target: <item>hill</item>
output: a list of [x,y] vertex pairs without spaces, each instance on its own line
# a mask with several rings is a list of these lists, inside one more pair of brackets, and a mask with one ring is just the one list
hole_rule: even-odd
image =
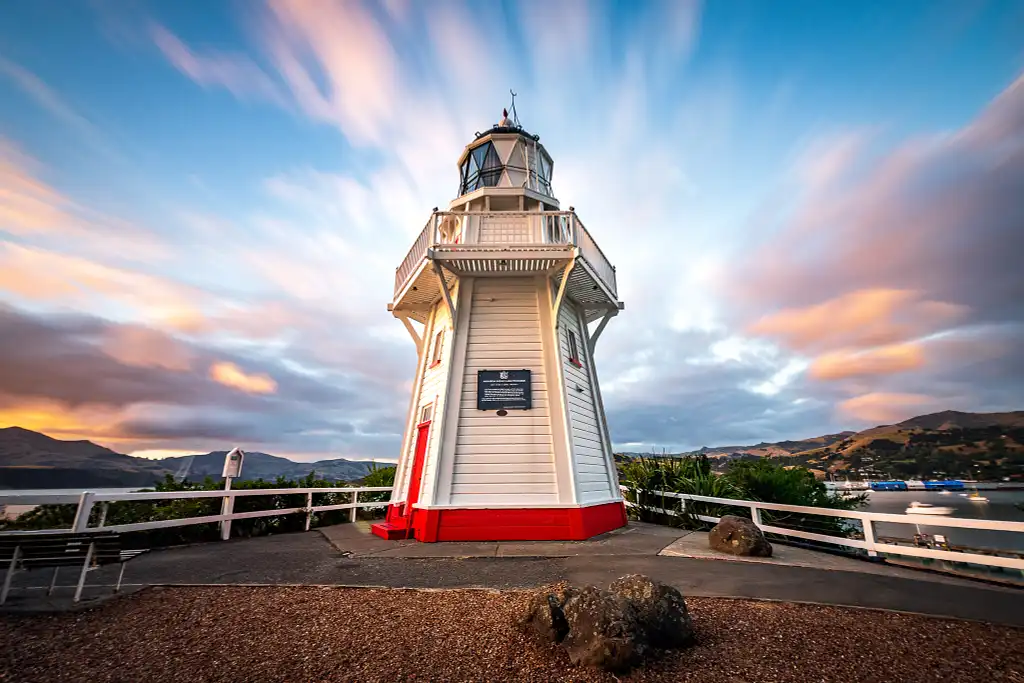
[[[285,458],[264,453],[246,451],[242,475],[247,479],[274,479],[281,475],[291,480],[303,477],[314,471],[324,479],[349,481],[363,477],[370,469],[370,461],[351,461],[344,459],[336,459],[305,463],[296,462]],[[216,451],[210,453],[167,458],[159,462],[172,469],[176,477],[184,477],[194,480],[209,476],[216,478],[221,475],[226,451]]]
[[971,413],[955,411],[944,411],[942,412],[915,417],[898,423],[897,427],[908,429],[942,430],[965,429],[982,429],[996,426],[1014,428],[1024,428],[1024,411],[997,413]]
[[134,487],[150,485],[169,471],[156,461],[124,455],[86,440],[66,441],[55,439],[43,434],[18,427],[0,429],[0,488]]
[[973,413],[946,411],[912,418],[893,425],[881,425],[858,432],[844,432],[804,440],[763,443],[745,447],[702,448],[699,452],[716,459],[715,468],[722,471],[731,460],[767,457],[778,458],[783,464],[803,466],[840,477],[910,479],[952,477],[983,480],[1024,479],[1024,411],[1000,413]]
[[751,446],[730,446],[709,448],[704,447],[693,453],[706,455],[710,458],[753,456],[758,457],[778,457],[830,445],[856,434],[854,432],[846,431],[840,433],[821,436],[800,440],[790,440],[771,443],[764,442]]
[[[66,441],[18,427],[0,428],[0,488],[64,488],[149,486],[167,474],[198,481],[207,476],[220,477],[225,451],[154,460],[124,455],[86,440]],[[243,479],[274,479],[280,476],[294,480],[315,471],[324,479],[349,481],[360,478],[369,471],[370,462],[333,459],[310,463],[300,463],[285,458],[257,452],[247,452],[243,470]]]

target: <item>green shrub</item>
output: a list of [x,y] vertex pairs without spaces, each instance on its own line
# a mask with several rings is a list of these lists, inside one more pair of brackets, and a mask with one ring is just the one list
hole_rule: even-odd
[[[732,462],[723,475],[713,474],[708,457],[702,455],[678,458],[658,457],[640,457],[623,463],[620,468],[620,482],[629,489],[624,497],[636,505],[629,510],[636,519],[692,527],[708,526],[697,516],[721,517],[724,513],[750,517],[750,508],[700,501],[685,501],[654,492],[670,492],[719,498],[778,503],[803,506],[850,510],[863,506],[866,502],[866,495],[846,497],[831,493],[805,468],[796,467],[788,469],[768,459]],[[844,536],[856,533],[856,525],[840,518],[773,511],[761,511],[762,520],[765,524],[810,530],[819,533]],[[680,513],[675,515],[663,514],[659,509]]]

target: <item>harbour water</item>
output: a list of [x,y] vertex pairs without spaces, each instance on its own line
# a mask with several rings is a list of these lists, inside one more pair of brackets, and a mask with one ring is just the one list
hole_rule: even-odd
[[[21,489],[17,490],[7,489],[1,489],[0,493],[7,494],[15,494],[27,497],[43,494],[50,495],[67,495],[66,503],[75,503],[82,489]],[[0,499],[0,518],[13,519],[33,509],[38,505],[21,503],[16,499],[8,499],[8,503]],[[99,493],[126,493],[140,490],[138,486],[131,488],[97,488],[89,490]]]
[[[905,514],[906,509],[915,501],[936,506],[952,507],[954,511],[950,517],[1024,522],[1024,511],[1015,506],[1024,503],[1024,490],[982,490],[977,493],[987,498],[989,502],[973,502],[958,492],[942,493],[935,491],[912,490],[908,491],[869,491],[866,511],[893,514]],[[974,547],[1024,551],[1024,534],[985,530],[948,528],[928,525],[934,518],[922,515],[920,524],[901,524],[880,522],[875,524],[875,536],[886,536],[912,538],[915,533],[944,535],[950,544]]]

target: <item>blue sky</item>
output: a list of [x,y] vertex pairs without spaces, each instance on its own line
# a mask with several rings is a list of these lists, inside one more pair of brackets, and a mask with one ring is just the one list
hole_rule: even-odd
[[495,122],[513,87],[522,124],[540,135],[555,161],[553,190],[564,205],[573,205],[615,264],[627,310],[608,327],[597,355],[614,442],[626,450],[677,449],[805,436],[880,423],[941,409],[1000,410],[1023,406],[1024,279],[1011,255],[1022,241],[1024,8],[1015,2],[432,3],[390,2],[34,2],[0,7],[0,339],[0,425],[17,424],[67,438],[89,438],[124,452],[192,452],[238,444],[295,457],[395,457],[414,360],[405,331],[385,310],[394,269],[433,208],[455,198],[457,156],[475,132]]

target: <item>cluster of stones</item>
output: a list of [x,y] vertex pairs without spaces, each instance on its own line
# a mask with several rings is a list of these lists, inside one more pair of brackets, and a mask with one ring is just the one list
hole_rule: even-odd
[[[642,661],[653,650],[682,648],[694,642],[694,628],[683,597],[675,588],[662,584],[642,575],[629,575],[616,580],[606,590],[593,586],[579,588],[563,585],[538,591],[533,597],[522,623],[524,628],[544,642],[562,644],[573,664],[590,666],[614,672],[626,671]],[[749,519],[726,514],[709,533],[710,548],[735,555],[770,557],[773,549],[759,528]]]
[[573,664],[591,666],[615,672],[625,671],[637,664],[654,649],[673,649],[683,647],[694,642],[694,628],[683,597],[675,588],[661,584],[641,575],[629,575],[616,580],[606,590],[593,586],[578,588],[563,586],[539,591],[532,600],[523,622],[524,627],[545,642],[560,644],[566,649]]

